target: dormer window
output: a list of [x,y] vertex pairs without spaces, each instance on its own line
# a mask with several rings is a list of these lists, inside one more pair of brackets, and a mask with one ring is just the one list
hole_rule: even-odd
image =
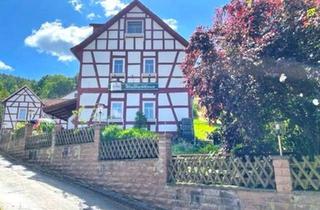
[[143,33],[143,21],[141,20],[129,20],[131,21],[127,21],[127,35],[131,36],[138,35],[142,35]]

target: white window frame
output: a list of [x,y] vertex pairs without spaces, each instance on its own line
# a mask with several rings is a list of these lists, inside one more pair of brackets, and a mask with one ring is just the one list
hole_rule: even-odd
[[156,117],[155,115],[156,113],[155,101],[143,101],[143,114],[145,115],[145,105],[146,103],[150,104],[150,102],[153,106],[153,119],[151,119],[147,118],[148,117],[146,116],[144,116],[148,119],[146,120],[149,122],[154,122]]
[[[140,19],[129,19],[131,20],[127,20],[126,23],[126,30],[125,28],[126,33],[126,37],[143,37],[144,35],[144,20]],[[129,33],[128,31],[129,27],[127,26],[129,26],[129,22],[141,22],[141,26],[142,30],[141,33]]]
[[[125,68],[126,64],[125,62],[125,58],[113,58],[113,62],[112,73],[113,76],[124,76],[125,74]],[[115,62],[119,60],[121,60],[123,63],[122,73],[116,73],[115,70]]]
[[[122,122],[124,117],[123,114],[124,116],[124,102],[120,101],[113,101],[112,103],[111,101],[110,114],[110,118],[111,122]],[[116,104],[121,104],[121,111],[122,111],[120,115],[120,118],[115,118],[113,115],[113,105]]]
[[[148,75],[155,76],[156,74],[156,59],[154,58],[144,58],[143,65],[143,76],[150,76]],[[153,73],[147,73],[146,70],[146,61],[148,60],[153,60]]]
[[[27,108],[19,108],[17,118],[18,121],[26,121],[27,119],[28,112]],[[25,111],[25,117],[23,118],[20,117],[20,114],[22,110]]]

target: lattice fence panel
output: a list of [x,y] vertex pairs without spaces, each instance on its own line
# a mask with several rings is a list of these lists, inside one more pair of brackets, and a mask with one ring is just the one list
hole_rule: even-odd
[[11,139],[10,138],[11,132],[7,130],[2,130],[1,128],[0,133],[0,141],[3,140]]
[[114,140],[102,142],[100,143],[99,156],[100,160],[113,160],[134,159],[147,159],[158,158],[159,154],[158,141],[157,139],[129,139],[127,140]]
[[52,134],[50,133],[46,133],[44,134],[36,135],[27,137],[26,140],[26,149],[30,150],[31,149],[36,149],[50,147],[52,144]]
[[87,128],[74,129],[64,130],[56,133],[56,140],[55,144],[58,145],[67,145],[76,144],[89,143],[94,141],[94,127],[85,127]]
[[317,156],[312,159],[309,157],[302,157],[301,161],[293,157],[290,160],[290,165],[291,173],[293,184],[293,188],[296,190],[305,190],[320,191],[320,156]]
[[271,158],[267,157],[255,157],[251,158],[247,157],[243,158],[227,157],[218,157],[207,155],[194,155],[192,156],[183,156],[173,157],[169,167],[169,181],[173,183],[188,183],[210,185],[232,185],[250,188],[254,188],[275,189],[274,169],[273,167]]
[[0,130],[0,147],[2,148],[4,145],[5,144],[9,141],[10,141],[11,137],[11,135],[10,131],[4,130]]

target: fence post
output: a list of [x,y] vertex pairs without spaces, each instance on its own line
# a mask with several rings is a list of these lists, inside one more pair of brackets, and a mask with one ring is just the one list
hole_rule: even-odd
[[[100,124],[96,124],[95,126],[94,124],[94,142],[93,142],[95,146],[97,156],[97,160],[99,160],[100,156],[100,139],[101,133],[100,135],[101,130],[101,126]],[[94,152],[93,154],[95,154]]]
[[51,165],[54,159],[54,155],[56,142],[56,134],[62,130],[62,127],[60,126],[56,126],[53,130],[51,136],[51,150],[50,161]]
[[292,191],[292,181],[290,169],[289,157],[286,157],[276,156],[272,158],[275,176],[276,188],[277,192],[282,193],[291,193]]
[[163,180],[160,181],[163,182],[165,185],[168,181],[169,177],[168,170],[170,162],[172,157],[171,148],[171,137],[173,137],[169,134],[161,134],[159,138],[159,160],[162,164],[161,165],[163,172]]
[[5,151],[6,153],[8,150],[8,146],[10,142],[11,138],[11,132],[10,132],[7,130],[2,130],[1,133],[1,142],[0,146],[1,150]]
[[33,127],[33,125],[29,123],[27,125],[26,123],[25,130],[25,138],[26,138],[32,135]]

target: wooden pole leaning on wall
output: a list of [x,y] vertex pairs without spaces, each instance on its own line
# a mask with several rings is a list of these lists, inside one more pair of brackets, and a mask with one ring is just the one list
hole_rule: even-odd
[[23,150],[24,154],[23,157],[25,158],[22,158],[26,160],[28,159],[28,155],[26,151],[26,146],[28,139],[28,137],[32,136],[33,129],[33,125],[31,123],[27,123],[25,126],[25,132],[24,136],[22,140],[23,140]]
[[99,156],[100,152],[99,147],[100,149],[100,142],[101,134],[101,130],[103,126],[101,123],[97,123],[93,125],[94,127],[94,142],[93,142],[95,146],[97,154],[97,159],[98,161],[100,157]]
[[277,192],[282,193],[291,193],[293,189],[292,188],[292,180],[290,168],[289,157],[281,156],[276,156],[272,157],[274,169],[275,176],[276,188]]

